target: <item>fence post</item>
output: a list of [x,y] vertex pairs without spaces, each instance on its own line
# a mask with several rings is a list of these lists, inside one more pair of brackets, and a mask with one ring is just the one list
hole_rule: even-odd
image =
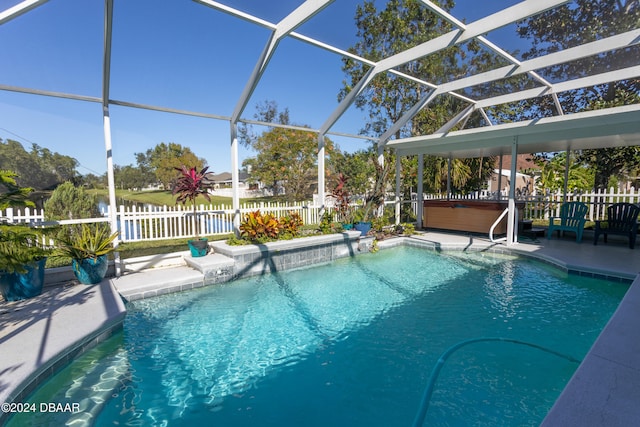
[[[115,217],[116,215],[116,221],[119,225],[119,230],[120,234],[119,239],[120,241],[125,242],[131,240],[132,236],[130,236],[127,221],[125,217],[124,206],[120,204],[119,209],[120,210],[116,209]],[[111,207],[107,205],[107,212],[110,216],[111,212],[110,211]]]
[[5,217],[6,217],[8,222],[11,223],[15,222],[14,221],[14,210],[12,207],[8,207],[5,211]]

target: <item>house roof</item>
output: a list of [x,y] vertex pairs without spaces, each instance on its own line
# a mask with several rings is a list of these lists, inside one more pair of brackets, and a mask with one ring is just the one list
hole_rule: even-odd
[[[223,172],[219,174],[214,174],[212,178],[215,182],[231,182],[232,178],[232,174],[229,172]],[[239,181],[243,182],[247,180],[249,176],[246,172],[241,171],[239,174]]]
[[[531,153],[525,154],[518,154],[516,161],[516,170],[519,171],[537,169],[541,169],[531,158]],[[502,158],[502,168],[508,167],[511,163],[511,155],[504,155]],[[495,166],[496,169],[500,168],[500,159],[496,157]]]

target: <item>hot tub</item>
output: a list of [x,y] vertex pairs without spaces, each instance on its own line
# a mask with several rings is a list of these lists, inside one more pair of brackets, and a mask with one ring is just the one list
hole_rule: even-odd
[[[482,233],[489,233],[490,228],[502,213],[508,206],[508,201],[455,200],[424,200],[423,221],[424,228],[431,228]],[[507,230],[507,216],[506,215],[494,229],[494,234],[505,234]],[[518,219],[522,220],[523,203],[517,203],[518,213]]]

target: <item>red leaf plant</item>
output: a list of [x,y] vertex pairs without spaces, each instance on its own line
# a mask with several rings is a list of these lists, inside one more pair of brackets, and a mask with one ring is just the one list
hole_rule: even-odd
[[[181,173],[175,183],[173,189],[173,195],[177,195],[176,199],[176,203],[181,203],[184,205],[191,203],[193,207],[194,218],[196,218],[196,198],[201,195],[208,201],[210,201],[209,190],[214,187],[214,182],[212,178],[213,174],[207,171],[209,167],[205,167],[198,171],[196,167],[187,168],[184,164],[181,168],[174,168]],[[196,220],[196,237],[200,236],[200,222]]]

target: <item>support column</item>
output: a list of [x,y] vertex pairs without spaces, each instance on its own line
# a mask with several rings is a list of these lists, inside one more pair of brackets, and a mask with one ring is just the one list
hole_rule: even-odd
[[[384,169],[385,165],[384,150],[384,146],[382,146],[379,140],[377,146],[378,158],[378,162]],[[381,206],[376,210],[375,215],[377,217],[379,217],[383,215],[385,206],[384,199],[384,195],[383,197],[383,201]],[[376,176],[376,181],[378,177]],[[383,192],[384,194],[384,190],[383,188]],[[377,175],[377,170],[376,173]]]
[[[112,233],[118,231],[118,226],[115,184],[114,169],[112,151],[112,143],[110,119],[108,105],[103,108],[103,124],[104,134],[107,165],[107,175],[109,199],[109,211],[110,227]],[[116,261],[115,265],[117,278],[121,275],[121,269],[119,253],[116,251]],[[116,238],[113,244],[116,249],[119,244],[120,238]]]
[[515,177],[516,177],[518,145],[518,137],[515,135],[511,149],[511,161],[510,174],[511,178],[509,187],[508,206],[509,209],[507,217],[507,246],[517,244],[517,222],[516,209],[515,196],[516,182]]
[[450,154],[447,161],[447,190],[446,188],[447,194],[447,200],[450,200],[451,196],[451,176],[452,162],[452,158]]
[[497,194],[495,198],[498,202],[501,198],[502,179],[503,161],[503,155],[501,152],[499,159],[499,164],[497,182]]
[[396,186],[395,191],[395,225],[400,225],[401,203],[401,158],[398,152],[396,152],[396,177],[395,182]]
[[[113,7],[113,0],[105,0],[104,19],[103,59],[102,92],[103,128],[104,133],[107,167],[107,174],[109,198],[109,204],[110,226],[112,234],[118,230],[118,225],[115,186],[112,141],[109,106],[110,80],[111,49],[112,37]],[[117,248],[121,237],[117,237],[113,243],[115,250],[115,274],[118,278],[121,274],[121,265],[119,252]],[[124,221],[121,225],[124,231]]]
[[570,163],[570,158],[571,152],[569,148],[566,152],[565,170],[564,177],[564,183],[563,202],[565,203],[567,202],[568,184],[569,173]]
[[234,233],[236,237],[240,237],[240,222],[241,220],[239,198],[239,166],[238,143],[238,124],[232,121],[230,125],[231,153],[232,185],[232,208],[234,212],[233,219],[233,223]]
[[325,181],[325,135],[319,132],[318,139],[318,149],[317,158],[318,168],[317,172],[318,190],[318,195],[320,207],[319,212],[321,216],[324,214],[325,208],[325,200],[326,196]]
[[423,227],[423,218],[424,200],[423,196],[424,190],[423,180],[424,168],[424,157],[423,153],[418,155],[417,188],[417,199],[418,203],[417,208],[417,228],[422,229]]

